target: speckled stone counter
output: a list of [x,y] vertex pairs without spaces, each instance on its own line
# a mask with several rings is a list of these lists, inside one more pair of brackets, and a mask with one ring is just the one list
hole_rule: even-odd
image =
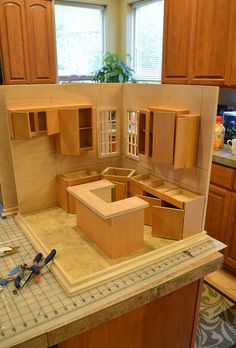
[[236,169],[236,155],[232,155],[232,152],[230,148],[226,145],[225,145],[224,149],[223,149],[219,151],[214,151],[213,153],[213,157],[212,161],[215,163],[216,163],[230,167]]

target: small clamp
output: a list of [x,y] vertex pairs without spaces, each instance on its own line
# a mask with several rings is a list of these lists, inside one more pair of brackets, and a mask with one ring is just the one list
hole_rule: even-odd
[[[27,285],[31,280],[33,277],[36,278],[40,276],[41,270],[45,265],[51,261],[52,261],[56,254],[56,250],[52,249],[48,256],[44,259],[42,253],[38,253],[35,257],[33,261],[33,265],[29,267],[26,265],[21,269],[20,270],[19,274],[14,280],[14,284],[17,289],[21,289]],[[28,277],[24,282],[21,286],[21,284],[22,278],[23,280],[25,270],[31,271],[31,272]]]

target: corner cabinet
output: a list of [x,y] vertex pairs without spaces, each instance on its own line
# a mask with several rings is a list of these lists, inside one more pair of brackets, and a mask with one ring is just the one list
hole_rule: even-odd
[[6,0],[0,0],[0,22],[1,44],[1,50],[4,79],[5,84],[56,83],[55,43],[54,35],[53,7],[53,1],[47,0],[16,0],[12,1]]
[[[236,5],[235,0],[166,0],[165,5],[164,34],[162,83],[181,83],[232,86],[236,86],[236,45],[235,40],[236,30],[235,26],[236,16]],[[224,17],[224,23],[221,22]]]
[[236,170],[232,168],[212,163],[211,182],[209,191],[207,209],[205,227],[206,230],[209,235],[221,241],[227,245],[227,247],[224,251],[224,265],[227,266],[236,271]]

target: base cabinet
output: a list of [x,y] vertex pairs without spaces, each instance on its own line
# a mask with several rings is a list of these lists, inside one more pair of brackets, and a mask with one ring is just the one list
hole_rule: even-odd
[[[112,315],[114,319],[101,324],[96,327],[96,323],[94,323],[91,329],[58,345],[59,348],[74,348],[78,347],[83,348],[169,348],[190,348],[194,347],[196,329],[198,320],[198,316],[202,281],[198,280],[173,292],[139,308],[120,316],[118,313]],[[100,315],[100,323],[105,320]]]
[[231,268],[232,270],[236,271],[236,193],[233,192],[236,186],[236,171],[235,169],[212,163],[211,182],[209,191],[207,209],[205,227],[205,229],[210,236],[221,241],[227,245],[227,247],[224,251],[224,265]]
[[236,270],[236,193],[233,193],[231,198],[231,202],[230,206],[228,223],[227,228],[226,238],[225,242],[228,246],[228,247],[225,251],[225,261],[224,259],[225,265],[226,265]]

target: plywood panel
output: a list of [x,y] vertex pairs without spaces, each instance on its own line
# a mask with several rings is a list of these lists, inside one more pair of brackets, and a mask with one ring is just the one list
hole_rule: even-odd
[[171,208],[159,207],[154,207],[153,210],[153,222],[152,227],[153,225],[152,234],[154,236],[170,239],[179,240],[183,238],[184,211],[185,210]]
[[98,215],[78,201],[76,201],[76,206],[77,224],[80,230],[82,231],[103,250],[106,254],[112,258],[116,258],[143,247],[144,229],[144,215],[143,210],[137,211],[122,215],[106,220],[98,216]]
[[167,112],[154,112],[153,119],[153,144],[152,161],[155,163],[161,163],[172,164],[173,162],[174,145],[175,129],[175,113]]

